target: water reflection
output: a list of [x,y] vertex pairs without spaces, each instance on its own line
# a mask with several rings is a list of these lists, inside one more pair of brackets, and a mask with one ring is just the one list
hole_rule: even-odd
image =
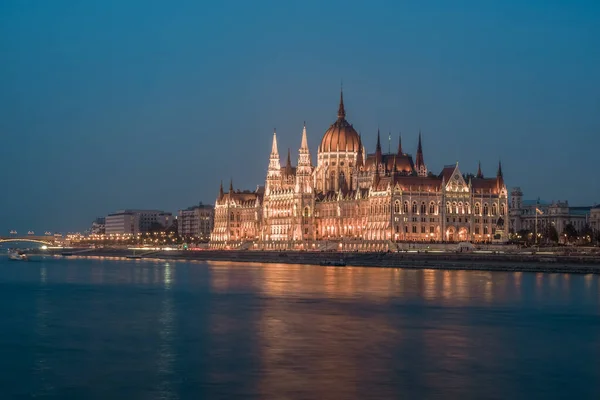
[[161,399],[174,399],[178,398],[173,383],[176,379],[174,371],[174,365],[176,361],[176,353],[174,349],[174,341],[177,334],[175,328],[176,310],[175,312],[172,296],[170,292],[170,274],[169,265],[167,264],[164,269],[164,285],[165,291],[160,310],[158,329],[160,341],[159,342],[157,358],[158,382],[158,386],[157,390]]
[[[600,373],[596,367],[600,352],[600,300],[598,276],[361,268],[331,268],[302,265],[286,265],[166,262],[157,260],[116,261],[79,259],[40,265],[28,264],[20,269],[0,269],[1,300],[0,323],[10,334],[0,338],[6,344],[9,337],[23,340],[13,360],[0,360],[9,387],[29,387],[18,378],[31,373],[34,395],[50,394],[58,398],[257,398],[266,399],[469,398],[512,398],[516,393],[525,398],[597,398]],[[18,358],[26,367],[26,372],[9,368]]]

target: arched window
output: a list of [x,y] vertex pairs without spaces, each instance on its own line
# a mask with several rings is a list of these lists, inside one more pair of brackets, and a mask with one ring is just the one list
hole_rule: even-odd
[[230,221],[234,221],[234,217],[235,219],[234,214],[232,211],[230,214]]
[[304,217],[309,217],[310,215],[310,211],[309,207],[305,207],[304,210]]
[[424,201],[421,205],[421,207],[420,211],[421,215],[425,215],[426,213],[426,205]]
[[471,214],[471,210],[470,205],[467,201],[467,203],[465,203],[465,212],[470,215]]
[[415,202],[413,202],[412,207],[412,213],[415,214],[417,213],[417,203]]
[[500,206],[500,213],[503,217],[505,214],[505,205],[503,202]]
[[447,201],[446,208],[446,213],[449,214],[451,213],[451,204],[448,202]]
[[435,205],[432,201],[429,206],[429,214],[431,214],[431,215],[435,214]]
[[394,206],[394,212],[396,213],[400,213],[400,203],[399,201],[395,201]]
[[494,203],[492,205],[492,214],[494,217],[497,213],[497,205],[498,204]]
[[476,203],[474,209],[474,214],[476,215],[480,215],[480,204],[478,203]]
[[483,213],[486,217],[489,213],[488,203],[484,203],[483,209]]
[[453,202],[452,205],[452,209],[454,213],[458,214],[458,206],[456,202]]
[[463,204],[464,203],[460,202],[458,204],[458,213],[463,214],[464,214],[464,209]]
[[403,207],[403,212],[406,214],[408,214],[408,211],[409,207],[408,202],[405,201]]
[[335,173],[333,170],[330,175],[329,191],[330,190],[335,190]]
[[344,187],[345,183],[345,175],[343,171],[339,173],[339,187],[342,188]]

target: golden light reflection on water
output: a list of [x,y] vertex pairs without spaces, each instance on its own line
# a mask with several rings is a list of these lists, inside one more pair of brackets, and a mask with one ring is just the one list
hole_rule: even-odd
[[[430,301],[442,301],[448,304],[463,304],[473,298],[481,298],[487,303],[506,300],[515,301],[523,298],[523,272],[497,273],[482,271],[449,271],[428,269],[422,270],[383,268],[345,267],[324,267],[304,265],[271,264],[267,265],[258,264],[246,265],[247,269],[242,272],[240,268],[225,264],[207,263],[211,269],[211,287],[216,291],[224,292],[252,287],[261,291],[265,296],[278,297],[299,297],[312,296],[342,299],[362,298],[376,302],[385,302],[391,299],[405,297],[420,298]],[[533,292],[535,298],[541,299],[547,290],[554,292],[560,291],[565,296],[571,296],[570,288],[572,276],[568,274],[551,274],[535,273],[534,278],[535,285]],[[589,290],[593,287],[591,283],[595,277],[589,277],[584,289]]]
[[164,297],[161,304],[159,319],[159,336],[160,340],[156,359],[159,379],[157,383],[158,385],[157,391],[163,399],[177,398],[175,389],[173,386],[174,365],[176,361],[176,353],[174,349],[174,341],[177,334],[175,328],[176,313],[173,302],[172,295],[170,292],[171,286],[171,273],[169,263],[166,263],[163,270]]

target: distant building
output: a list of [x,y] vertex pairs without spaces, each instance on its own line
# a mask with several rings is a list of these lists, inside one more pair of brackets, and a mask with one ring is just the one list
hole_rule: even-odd
[[510,218],[509,224],[511,233],[515,233],[524,230],[534,233],[544,233],[551,225],[555,228],[558,234],[563,233],[567,225],[572,224],[579,233],[586,227],[590,219],[590,212],[592,207],[588,206],[578,207],[574,207],[569,205],[568,201],[558,201],[549,203],[538,200],[523,200],[523,194],[520,188],[516,187],[511,191],[509,212]]
[[159,210],[121,210],[108,215],[105,219],[105,234],[135,234],[148,232],[153,227],[159,225],[165,229],[171,223],[172,217],[171,213]]
[[95,219],[96,220],[92,223],[91,230],[91,234],[96,235],[100,235],[105,234],[105,222],[106,218],[104,217],[99,217]]
[[597,205],[591,208],[590,212],[589,223],[590,227],[597,236],[600,231],[600,205]]
[[213,229],[214,215],[214,207],[211,205],[205,205],[201,203],[199,205],[188,208],[184,210],[179,210],[177,219],[178,223],[178,232],[180,236],[187,237],[195,237],[201,240],[209,240],[212,229]]

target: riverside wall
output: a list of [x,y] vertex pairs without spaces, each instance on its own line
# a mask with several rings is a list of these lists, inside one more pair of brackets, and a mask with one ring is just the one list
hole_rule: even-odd
[[[171,251],[137,252],[138,257],[150,259],[183,260],[216,261],[247,263],[309,264],[314,265],[329,261],[339,261],[343,259],[347,266],[428,269],[530,272],[566,273],[600,274],[600,257],[596,255],[543,255],[516,253],[477,254],[471,253],[437,253],[419,252],[411,253],[403,252],[361,253],[282,251],[247,251],[231,250],[191,251]],[[133,254],[131,249],[92,249],[83,253],[73,253],[72,256],[118,257],[126,257]]]

